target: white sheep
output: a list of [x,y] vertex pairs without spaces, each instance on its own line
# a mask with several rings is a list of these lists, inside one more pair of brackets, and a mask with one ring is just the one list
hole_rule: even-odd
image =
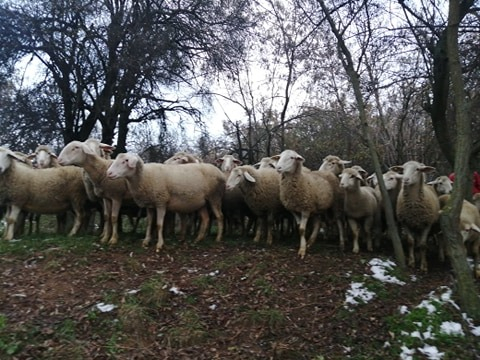
[[[476,278],[480,278],[480,213],[477,207],[473,204],[466,200],[463,200],[462,206],[459,218],[459,228],[464,244],[468,250],[469,246],[474,258],[474,275]],[[440,207],[442,210],[450,198],[450,194],[443,194],[439,196]]]
[[276,167],[276,161],[275,161],[270,157],[265,157],[253,166],[258,169],[266,168],[275,169]]
[[343,160],[339,157],[334,155],[327,155],[323,160],[322,164],[319,168],[319,170],[326,171],[330,171],[334,174],[338,176],[345,168],[345,165],[347,165],[351,163],[351,161]]
[[276,169],[281,174],[280,189],[280,198],[285,208],[293,214],[298,224],[300,239],[300,246],[298,254],[303,260],[306,253],[307,244],[305,234],[308,220],[312,217],[313,223],[313,228],[309,240],[309,246],[314,242],[320,227],[320,215],[325,214],[329,210],[335,207],[337,190],[332,186],[332,182],[336,181],[338,186],[338,178],[332,172],[326,171],[313,171],[305,170],[303,166],[304,158],[292,150],[285,150],[280,155],[276,155],[272,157],[277,163]]
[[11,207],[7,217],[7,227],[4,238],[8,240],[13,239],[15,223],[21,210],[34,213],[49,214],[59,214],[71,209],[75,215],[74,224],[68,236],[76,235],[83,221],[87,197],[81,175],[81,169],[74,167],[62,167],[42,169],[34,169],[23,164],[23,160],[10,150],[0,147],[0,193],[0,198],[4,198]]
[[178,152],[168,159],[164,161],[164,164],[177,164],[196,163],[201,163],[203,162],[200,158],[195,155],[185,152]]
[[238,159],[233,155],[224,155],[224,156],[215,160],[216,163],[224,173],[228,173],[234,168],[237,166],[242,165],[242,161]]
[[340,175],[340,186],[344,191],[344,209],[346,217],[353,235],[353,253],[359,253],[359,239],[361,230],[363,229],[368,251],[373,251],[372,240],[372,234],[373,228],[378,218],[378,214],[379,206],[378,199],[373,188],[367,186],[363,186],[364,180],[360,172],[352,168],[345,168]]
[[431,181],[426,184],[433,186],[437,194],[437,195],[450,194],[453,190],[453,182],[448,176],[444,175],[442,175]]
[[56,155],[53,151],[49,145],[38,145],[34,152],[27,156],[34,163],[37,168],[41,169],[53,167],[57,167],[59,166]]
[[397,199],[396,212],[398,222],[402,226],[406,233],[409,250],[408,261],[409,266],[415,267],[415,248],[418,248],[420,253],[420,270],[427,272],[427,266],[426,254],[427,248],[427,238],[432,227],[438,220],[440,207],[438,197],[432,187],[425,183],[425,174],[434,171],[434,167],[424,165],[416,161],[409,161],[402,165],[392,167],[391,170],[395,171],[402,174],[402,186]]
[[[157,252],[164,246],[163,231],[164,217],[167,210],[179,213],[192,213],[198,211],[201,218],[201,224],[199,232],[195,241],[201,241],[205,237],[209,219],[207,205],[210,207],[217,221],[218,227],[216,241],[221,241],[223,234],[223,226],[222,199],[225,188],[225,176],[218,168],[211,164],[204,163],[194,164],[185,164],[181,166],[152,163],[145,164],[137,154],[123,153],[118,155],[107,171],[107,176],[111,179],[126,178],[128,187],[136,203],[141,207],[156,209],[156,221],[158,237],[156,248]],[[143,243],[144,247],[148,245],[150,239],[146,238]]]
[[108,150],[110,145],[104,145],[98,142],[96,145],[92,140],[88,143],[77,141],[72,141],[63,148],[58,157],[59,164],[63,166],[70,165],[78,166],[84,169],[93,187],[93,191],[96,197],[102,198],[104,219],[104,224],[100,242],[115,245],[118,241],[118,224],[122,203],[126,201],[133,205],[133,199],[128,189],[126,179],[111,180],[106,175],[106,171],[113,161],[105,159],[98,155],[99,151],[94,151],[95,148]]
[[246,165],[236,167],[231,171],[226,183],[226,190],[228,191],[239,188],[247,205],[257,217],[259,221],[254,239],[254,242],[259,242],[261,237],[263,228],[267,228],[267,244],[271,246],[273,238],[273,228],[275,218],[286,211],[280,200],[280,188],[279,190],[280,177],[279,173],[273,168],[262,168],[257,170],[252,166]]

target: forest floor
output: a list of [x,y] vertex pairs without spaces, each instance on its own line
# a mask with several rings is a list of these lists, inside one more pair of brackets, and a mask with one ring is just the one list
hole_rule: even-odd
[[[357,256],[349,251],[341,252],[333,241],[319,240],[302,260],[297,257],[298,242],[292,239],[277,240],[273,246],[252,243],[251,238],[229,237],[222,243],[216,243],[210,238],[199,244],[167,240],[165,249],[157,255],[153,245],[144,250],[139,243],[141,235],[123,234],[118,246],[101,246],[95,236],[69,238],[45,235],[29,236],[17,241],[0,243],[0,359],[333,359],[480,359],[480,345],[472,324],[457,309],[455,295],[450,299],[446,294],[454,286],[452,273],[447,264],[438,263],[435,256],[430,256],[429,272],[425,274],[413,269],[403,272],[393,265],[385,269],[398,282],[388,282],[374,277],[372,258],[384,263],[395,260],[390,249],[371,253],[362,250]],[[424,304],[430,300],[434,310]]]

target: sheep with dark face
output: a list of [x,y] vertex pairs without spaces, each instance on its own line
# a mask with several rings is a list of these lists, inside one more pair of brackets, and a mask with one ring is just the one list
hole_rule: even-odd
[[416,161],[409,161],[400,166],[394,166],[390,169],[402,174],[402,185],[397,199],[396,212],[398,222],[406,232],[409,252],[408,257],[408,263],[411,267],[415,266],[415,248],[419,249],[420,257],[420,269],[425,272],[428,270],[426,257],[427,245],[427,239],[433,225],[438,221],[440,206],[438,197],[433,188],[425,183],[425,174],[434,171],[435,168],[423,164]]
[[353,235],[353,253],[359,253],[359,239],[361,230],[363,230],[367,246],[368,251],[373,251],[372,238],[372,233],[374,225],[378,221],[379,207],[378,199],[373,188],[367,186],[363,186],[364,179],[358,171],[352,168],[345,168],[340,175],[340,186],[344,191],[344,209],[346,217]]
[[339,180],[331,171],[312,171],[306,170],[303,166],[304,158],[292,150],[285,150],[279,155],[272,157],[277,163],[276,167],[278,172],[282,175],[280,182],[280,199],[284,207],[293,214],[299,227],[300,243],[298,254],[302,259],[306,254],[307,243],[305,234],[307,226],[307,222],[311,219],[313,220],[313,228],[309,240],[309,244],[313,243],[317,237],[320,226],[320,216],[325,214],[336,205],[338,191],[333,187],[334,180],[339,187]]
[[[164,219],[166,211],[190,214],[198,211],[201,218],[201,224],[196,241],[200,241],[205,238],[209,220],[207,205],[211,209],[217,221],[218,230],[216,240],[221,242],[223,234],[223,214],[221,208],[222,199],[225,189],[225,176],[218,168],[211,164],[204,163],[177,165],[170,165],[155,163],[145,163],[137,154],[123,153],[118,155],[107,171],[107,176],[111,179],[125,178],[129,190],[138,206],[156,210],[156,220],[158,240],[156,247],[157,252],[161,250],[164,244],[163,231]],[[143,243],[145,247],[149,244],[150,239],[146,238]]]

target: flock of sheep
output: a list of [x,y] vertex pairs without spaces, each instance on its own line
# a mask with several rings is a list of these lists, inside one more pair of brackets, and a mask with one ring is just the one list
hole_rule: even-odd
[[[191,215],[199,220],[196,241],[201,241],[207,234],[213,216],[217,225],[216,241],[221,241],[225,231],[229,231],[236,218],[241,227],[246,227],[246,218],[255,220],[256,227],[254,241],[258,242],[265,236],[267,244],[272,244],[275,232],[292,218],[296,224],[300,241],[298,255],[303,259],[309,246],[315,241],[320,231],[332,231],[338,234],[340,249],[344,249],[347,236],[352,236],[354,253],[360,252],[360,240],[365,241],[367,251],[372,251],[385,229],[384,202],[374,175],[370,176],[359,166],[345,167],[351,162],[332,155],[327,156],[318,170],[307,169],[303,164],[305,159],[294,150],[285,150],[281,154],[263,159],[256,165],[244,165],[232,155],[226,155],[216,160],[216,164],[205,163],[193,154],[178,153],[163,163],[145,163],[140,156],[130,153],[119,154],[114,160],[109,157],[114,148],[95,139],[89,139],[84,142],[74,141],[66,145],[57,157],[48,146],[40,146],[29,156],[0,147],[0,205],[5,207],[6,227],[3,238],[10,241],[17,234],[19,214],[57,214],[59,228],[65,223],[64,214],[71,210],[75,216],[69,235],[76,235],[85,223],[90,209],[100,209],[103,215],[101,242],[113,245],[118,242],[120,210],[133,209],[137,214],[140,209],[146,210],[147,223],[143,245],[147,246],[153,237],[157,239],[156,250],[160,251],[164,244],[164,236],[167,214],[178,214],[180,222],[180,238],[185,239]],[[444,175],[426,184],[426,175],[435,169],[415,161],[409,161],[402,165],[393,167],[382,176],[398,223],[402,229],[408,248],[408,264],[415,267],[416,254],[420,259],[420,270],[427,271],[427,239],[436,233],[436,223],[452,189],[452,182]],[[477,206],[465,200],[460,217],[459,228],[464,241],[474,254],[476,275],[480,277],[480,215]],[[443,251],[442,241],[438,240],[439,254]]]

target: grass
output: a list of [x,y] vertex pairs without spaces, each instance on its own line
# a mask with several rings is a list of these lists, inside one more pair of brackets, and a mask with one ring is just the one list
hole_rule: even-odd
[[[90,281],[99,287],[98,298],[85,300],[87,305],[103,302],[116,305],[116,310],[104,313],[89,305],[82,309],[72,307],[75,317],[69,312],[54,314],[55,324],[45,324],[38,321],[53,321],[49,316],[36,318],[27,316],[19,324],[0,313],[0,358],[36,358],[29,348],[42,353],[39,359],[81,359],[89,357],[89,347],[96,346],[104,358],[127,358],[132,355],[130,349],[145,349],[156,346],[173,352],[188,348],[205,349],[205,344],[222,346],[228,340],[223,332],[234,328],[233,334],[251,334],[250,343],[255,344],[262,340],[265,349],[275,348],[275,356],[287,358],[287,354],[307,354],[313,359],[330,358],[325,349],[314,348],[306,338],[321,336],[320,319],[313,321],[311,331],[302,336],[290,337],[298,325],[295,315],[296,308],[330,308],[329,322],[349,322],[353,328],[364,319],[359,315],[371,305],[367,303],[350,311],[341,306],[342,296],[349,283],[356,281],[364,283],[366,288],[376,294],[376,302],[386,303],[397,294],[396,285],[389,285],[364,275],[364,266],[368,260],[360,258],[361,270],[345,276],[350,271],[339,264],[338,271],[322,273],[322,263],[309,268],[295,258],[297,245],[272,247],[260,251],[258,243],[226,241],[218,246],[213,240],[197,245],[187,245],[174,241],[170,243],[168,255],[156,255],[153,248],[142,249],[138,242],[130,241],[129,234],[114,247],[99,245],[97,236],[68,237],[43,234],[26,236],[20,241],[8,242],[0,241],[0,258],[20,265],[33,265],[56,275],[74,269],[88,267]],[[389,348],[381,351],[389,354],[391,359],[398,359],[402,346],[417,348],[422,346],[422,341],[410,334],[432,332],[436,337],[428,342],[446,354],[444,360],[471,357],[472,349],[479,353],[477,339],[465,328],[465,336],[442,334],[439,328],[446,321],[464,322],[457,310],[445,303],[434,303],[436,310],[432,315],[423,308],[412,307],[407,314],[395,313],[389,317],[385,328],[391,339]],[[353,349],[349,356],[353,359],[367,359],[371,354],[373,344],[358,345],[354,336],[345,343]],[[97,258],[105,259],[109,252],[114,253],[118,268],[95,272]],[[284,266],[281,259],[286,253],[305,270],[292,272],[292,267]],[[326,290],[338,293],[339,305],[322,304]],[[227,251],[221,251],[204,266],[203,257],[209,256],[209,247],[225,247]],[[230,347],[233,351],[241,353],[246,347],[230,333],[235,345]],[[388,273],[406,281],[407,276],[394,267]],[[170,289],[175,283],[184,294],[172,294]],[[316,295],[308,297],[313,303],[302,303],[308,293],[313,291]],[[178,274],[173,266],[164,266],[165,261],[178,264]],[[122,276],[130,277],[133,281],[124,286]],[[296,344],[309,344],[307,349],[296,348]],[[195,251],[201,251],[202,257],[191,256]],[[198,270],[192,274],[184,270],[191,268]],[[217,304],[216,308],[208,310],[209,304]],[[128,288],[138,292],[127,293]],[[45,333],[45,327],[53,330]]]

